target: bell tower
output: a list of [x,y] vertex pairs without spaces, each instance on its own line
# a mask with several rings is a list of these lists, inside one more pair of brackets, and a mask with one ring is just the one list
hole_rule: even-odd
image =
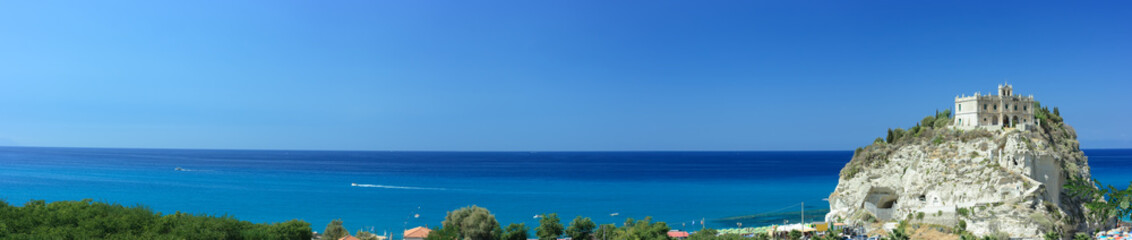
[[1004,83],[1003,85],[998,85],[998,95],[1003,96],[1012,96],[1012,86],[1008,84]]

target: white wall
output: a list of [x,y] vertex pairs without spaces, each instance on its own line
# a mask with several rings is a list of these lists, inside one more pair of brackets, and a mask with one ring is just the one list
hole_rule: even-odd
[[1034,158],[1034,164],[1032,169],[1031,178],[1037,180],[1045,185],[1047,192],[1045,201],[1051,202],[1059,205],[1060,192],[1064,183],[1062,179],[1060,166],[1058,165],[1053,157],[1048,155],[1044,155]]

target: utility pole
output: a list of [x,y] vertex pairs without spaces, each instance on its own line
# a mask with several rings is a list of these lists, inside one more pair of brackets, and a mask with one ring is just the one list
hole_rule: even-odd
[[801,230],[804,230],[804,202],[802,202],[801,205],[801,223],[800,221],[801,226]]

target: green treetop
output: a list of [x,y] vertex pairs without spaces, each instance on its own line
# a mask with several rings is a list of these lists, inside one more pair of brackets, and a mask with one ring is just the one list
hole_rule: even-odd
[[537,237],[541,240],[555,240],[563,234],[563,226],[560,222],[560,220],[557,215],[557,213],[551,213],[549,214],[544,214],[540,221],[540,225],[536,229],[536,233]]
[[497,239],[496,229],[500,226],[494,216],[487,209],[473,205],[449,212],[442,224],[446,229],[451,228],[455,229],[461,239],[468,240],[493,240]]
[[330,239],[339,239],[343,237],[348,235],[348,231],[342,226],[343,223],[341,219],[335,219],[330,222],[326,227],[322,235]]
[[570,225],[566,230],[566,234],[575,240],[590,240],[593,236],[593,232],[596,225],[590,218],[586,217],[577,216],[570,224]]
[[529,229],[524,223],[520,223],[516,224],[512,223],[507,226],[503,231],[501,235],[500,240],[526,240],[528,237],[528,233]]

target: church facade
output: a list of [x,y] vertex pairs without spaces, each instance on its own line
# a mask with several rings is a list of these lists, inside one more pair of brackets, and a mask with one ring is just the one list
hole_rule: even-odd
[[1033,95],[1021,96],[1014,94],[1012,86],[1008,84],[998,85],[998,95],[982,95],[976,91],[975,96],[955,96],[955,115],[952,126],[960,128],[993,127],[1025,127],[1036,123],[1034,116],[1034,99]]

